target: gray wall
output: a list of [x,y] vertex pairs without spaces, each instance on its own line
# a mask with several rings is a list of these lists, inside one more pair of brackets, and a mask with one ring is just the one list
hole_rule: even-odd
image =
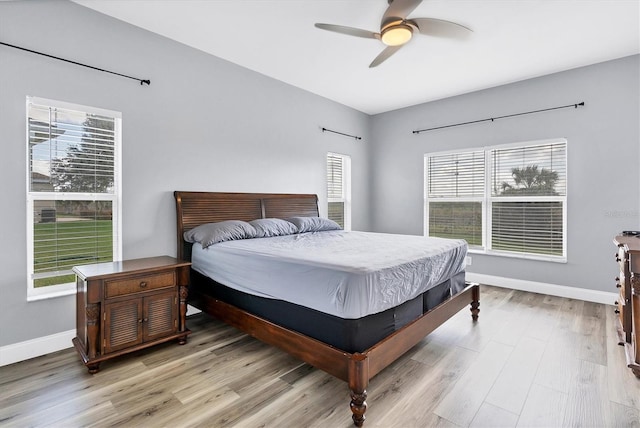
[[[25,2],[0,2],[0,40],[99,67],[151,80],[151,86],[140,86],[137,82],[6,47],[0,45],[0,132],[3,152],[0,161],[3,207],[0,211],[0,234],[3,244],[0,250],[0,346],[75,329],[75,301],[73,296],[26,302],[26,171],[25,100],[27,95],[121,111],[123,120],[123,257],[130,258],[176,253],[173,190],[184,190],[317,193],[326,214],[325,163],[327,150],[352,156],[353,229],[370,230],[369,208],[370,116],[100,14],[70,2],[30,1]],[[364,137],[359,141],[320,131],[323,126]]]
[[[639,229],[640,138],[639,127],[640,107],[640,55],[621,59],[398,110],[374,116],[372,124],[373,152],[371,171],[373,229],[377,231],[422,235],[423,227],[423,157],[425,153],[562,137],[568,139],[568,262],[564,264],[475,254],[468,271],[489,275],[613,292],[613,278],[616,274],[612,237],[623,229]],[[559,110],[416,134],[412,130],[420,129],[581,102],[587,103],[584,108]]]

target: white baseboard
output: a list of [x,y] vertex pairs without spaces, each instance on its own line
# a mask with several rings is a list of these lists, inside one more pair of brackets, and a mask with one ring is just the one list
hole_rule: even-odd
[[607,292],[545,283],[501,277],[489,275],[467,272],[466,277],[467,281],[524,291],[532,292],[549,295],[574,299],[603,304],[612,305],[619,298],[619,294],[614,292]]
[[25,341],[0,347],[0,367],[40,356],[72,347],[72,340],[76,334],[75,329],[43,337]]

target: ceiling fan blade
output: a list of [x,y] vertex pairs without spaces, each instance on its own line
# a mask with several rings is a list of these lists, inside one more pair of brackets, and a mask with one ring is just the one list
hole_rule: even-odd
[[388,24],[395,21],[406,19],[411,12],[423,1],[421,0],[391,0],[389,6],[383,16],[381,23],[381,29],[385,27]]
[[438,37],[444,37],[456,39],[463,39],[469,36],[473,31],[466,26],[449,21],[431,18],[413,18],[407,21],[410,24],[415,24],[421,34]]
[[389,46],[384,49],[372,62],[369,66],[369,68],[373,68],[379,65],[390,57],[405,45],[399,45],[397,46]]
[[377,33],[352,27],[337,25],[320,23],[316,23],[314,27],[321,29],[347,35],[365,38],[379,39],[380,35]]

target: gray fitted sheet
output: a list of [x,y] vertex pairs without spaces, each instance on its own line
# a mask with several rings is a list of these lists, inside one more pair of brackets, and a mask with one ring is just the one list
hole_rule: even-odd
[[282,300],[346,319],[355,319],[381,312],[410,300],[464,270],[467,246],[466,241],[416,236],[348,231],[324,231],[276,237],[248,239],[217,243],[205,249],[198,243],[193,245],[192,262],[193,269],[227,286],[256,296]]

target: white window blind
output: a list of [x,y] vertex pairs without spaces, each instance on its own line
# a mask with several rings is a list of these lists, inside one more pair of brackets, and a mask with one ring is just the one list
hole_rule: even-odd
[[327,190],[328,212],[328,218],[335,221],[346,230],[350,230],[350,156],[332,153],[327,153]]
[[120,113],[48,100],[28,98],[27,108],[28,148],[28,190],[27,194],[29,225],[28,231],[30,295],[38,295],[74,282],[72,266],[114,260],[120,253],[119,226],[119,193]]
[[327,184],[328,198],[333,199],[343,199],[344,195],[343,186],[343,163],[342,156],[329,153],[327,156]]
[[428,157],[428,177],[427,181],[429,198],[449,198],[480,197],[484,196],[484,166],[485,158],[483,150],[468,152],[452,153]]
[[561,141],[546,144],[491,150],[489,154],[492,163],[490,180],[491,184],[491,248],[495,250],[557,256],[564,256],[565,228],[564,214],[566,202],[566,142]]
[[449,153],[425,157],[426,203],[425,211],[427,218],[426,224],[429,236],[466,239],[470,246],[482,247],[482,218],[485,183],[485,156],[483,151]]
[[425,155],[425,233],[431,236],[466,239],[471,248],[489,253],[498,253],[562,261],[566,260],[567,144],[563,139],[542,142],[491,147],[480,150]]

